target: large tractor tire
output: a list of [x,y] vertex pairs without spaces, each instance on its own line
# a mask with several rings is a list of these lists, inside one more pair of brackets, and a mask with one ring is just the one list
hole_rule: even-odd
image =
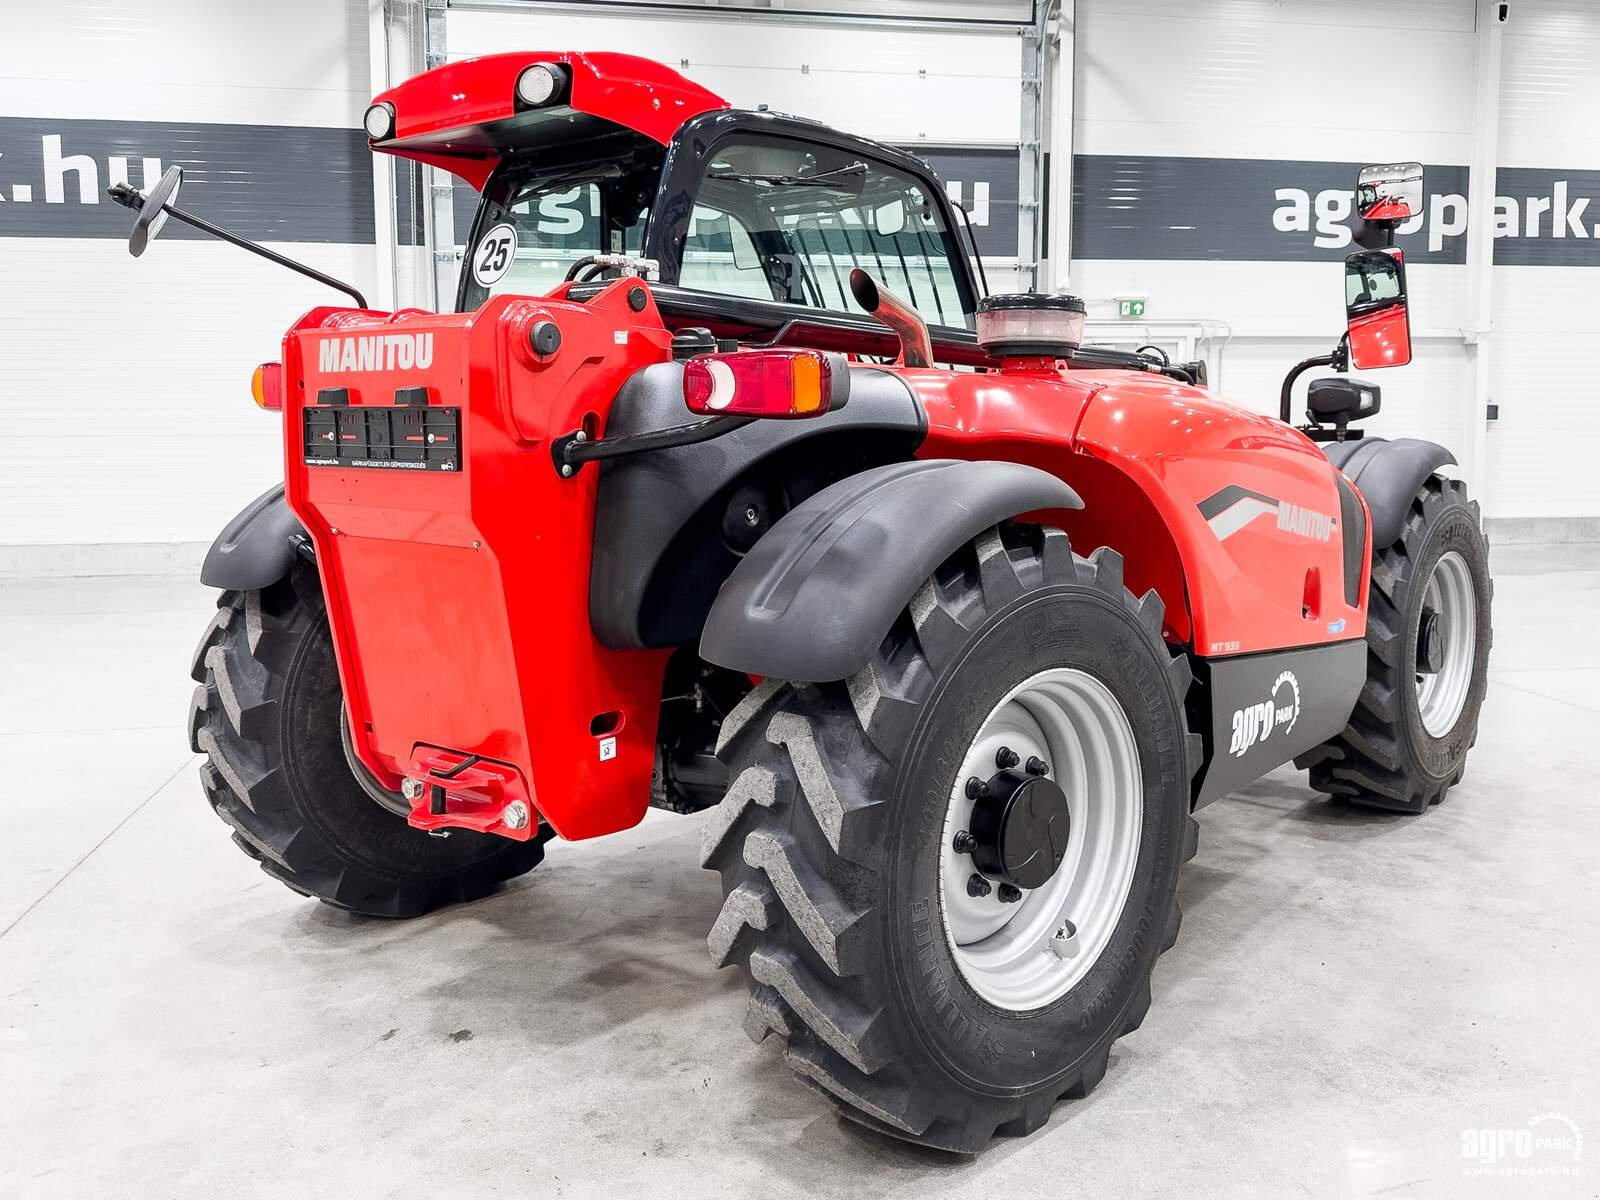
[[444,904],[473,899],[537,865],[544,853],[541,838],[522,843],[457,829],[442,839],[411,828],[403,816],[380,803],[358,777],[345,749],[343,700],[318,578],[312,565],[301,562],[284,579],[260,591],[226,592],[196,651],[191,670],[197,682],[189,722],[191,748],[207,757],[200,770],[203,788],[216,813],[233,829],[233,841],[269,874],[297,892],[358,913],[388,917],[412,917]]
[[1399,541],[1374,550],[1367,628],[1368,678],[1344,731],[1297,760],[1316,789],[1365,807],[1422,814],[1463,777],[1466,755],[1476,740],[1492,639],[1491,606],[1493,588],[1478,503],[1468,500],[1463,482],[1431,475],[1410,506]]
[[1201,746],[1183,722],[1190,666],[1161,642],[1162,605],[1154,591],[1137,600],[1123,587],[1121,558],[1109,549],[1076,558],[1061,531],[1009,524],[980,536],[927,581],[864,672],[836,685],[761,682],[723,723],[718,753],[731,767],[732,786],[703,829],[703,864],[720,872],[725,902],[707,941],[715,963],[739,965],[752,989],[744,1027],[756,1042],[777,1031],[793,1071],[857,1122],[896,1137],[956,1152],[976,1152],[996,1134],[1027,1134],[1042,1125],[1059,1099],[1086,1095],[1104,1075],[1112,1042],[1139,1026],[1149,1006],[1151,968],[1178,935],[1178,871],[1197,845],[1188,797]]

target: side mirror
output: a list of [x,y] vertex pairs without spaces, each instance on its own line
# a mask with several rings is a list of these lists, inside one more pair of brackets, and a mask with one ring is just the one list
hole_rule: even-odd
[[1360,170],[1356,198],[1356,208],[1359,216],[1366,221],[1399,221],[1408,219],[1421,213],[1423,206],[1423,170],[1421,164],[1409,163],[1370,165]]
[[1351,365],[1360,370],[1406,365],[1411,359],[1411,350],[1403,257],[1397,250],[1365,249],[1350,254],[1345,261],[1347,322]]
[[129,252],[136,257],[142,255],[149,242],[155,239],[168,219],[167,204],[175,203],[183,178],[182,166],[172,165],[145,197],[137,215],[129,239]]

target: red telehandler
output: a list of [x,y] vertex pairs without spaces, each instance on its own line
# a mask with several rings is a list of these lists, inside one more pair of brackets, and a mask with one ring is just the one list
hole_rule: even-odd
[[223,593],[195,656],[190,734],[207,796],[243,851],[293,890],[360,913],[402,917],[480,895],[537,865],[550,838],[585,839],[633,827],[648,806],[704,814],[702,863],[720,874],[725,900],[707,938],[713,959],[746,975],[750,1036],[780,1035],[793,1070],[854,1120],[894,1136],[965,1153],[1044,1124],[1055,1103],[1096,1086],[1114,1040],[1142,1022],[1155,960],[1179,935],[1178,870],[1196,852],[1195,810],[1292,759],[1319,789],[1361,805],[1421,814],[1460,779],[1485,690],[1491,586],[1479,513],[1439,445],[1364,436],[1351,423],[1378,410],[1379,388],[1336,373],[1308,385],[1308,425],[1290,425],[1290,388],[1305,369],[1398,365],[1410,359],[1404,267],[1392,230],[1421,206],[1420,167],[1370,167],[1360,178],[1361,246],[1345,264],[1349,327],[1337,350],[1290,372],[1278,421],[1225,402],[1205,388],[1204,365],[1082,346],[1085,306],[1072,296],[985,295],[970,230],[927,165],[913,155],[786,115],[738,110],[670,69],[622,54],[530,51],[446,64],[379,95],[364,119],[372,148],[450,171],[480,191],[453,313],[372,311],[358,292],[178,209],[176,167],[146,196],[122,184],[137,254],[170,216],[346,290],[355,305],[307,312],[254,380],[258,402],[282,413],[285,478],[219,535],[201,577]]

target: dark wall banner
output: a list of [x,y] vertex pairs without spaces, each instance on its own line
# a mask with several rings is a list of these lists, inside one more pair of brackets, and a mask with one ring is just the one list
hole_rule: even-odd
[[[186,175],[179,202],[222,226],[255,240],[291,242],[371,243],[374,237],[372,166],[363,133],[354,129],[2,117],[0,121],[0,237],[127,237],[132,215],[104,195],[110,184],[124,180],[144,190],[171,164],[182,164]],[[177,222],[168,222],[161,236],[186,239],[206,236]]]
[[[1017,251],[1019,182],[1017,150],[991,147],[931,147],[921,145],[904,147],[930,163],[952,200],[966,210],[982,257],[1013,259]],[[404,160],[397,160],[397,238],[401,244],[421,245],[422,239],[418,218],[421,210],[416,168]],[[470,187],[458,182],[452,192],[452,210],[458,246],[466,242],[478,194]],[[558,204],[550,207],[550,220],[559,225],[569,218],[583,220],[585,215],[575,208],[569,213]],[[965,240],[965,230],[957,230]]]
[[[183,200],[210,219],[254,240],[367,244],[374,240],[372,158],[359,129],[0,117],[0,237],[126,237],[129,215],[104,196],[106,186],[124,180],[144,189],[173,162],[185,168]],[[1161,156],[1080,155],[1074,160],[1073,257],[1081,259],[1335,261],[1349,251],[1356,163]],[[1600,266],[1600,171],[1502,167],[1494,212],[1497,264]],[[1018,222],[1018,152],[1007,147],[910,146],[930,163],[970,217],[982,254],[994,258],[1015,257]],[[1460,165],[1426,165],[1424,213],[1403,227],[1399,240],[1413,262],[1464,262],[1468,171]],[[415,171],[402,161],[397,176],[398,241],[419,244],[421,199]],[[460,186],[453,199],[457,240],[464,240],[477,195]],[[162,236],[194,239],[203,236],[173,221]]]
[[[1362,164],[1282,160],[1097,155],[1076,157],[1074,170],[1073,257],[1085,259],[1312,261],[1341,259],[1349,250],[1356,176]],[[1495,263],[1506,265],[1600,265],[1600,172],[1543,168],[1501,168],[1496,175]],[[1424,165],[1425,211],[1402,227],[1398,240],[1411,262],[1463,263],[1467,222],[1467,168],[1455,165]]]

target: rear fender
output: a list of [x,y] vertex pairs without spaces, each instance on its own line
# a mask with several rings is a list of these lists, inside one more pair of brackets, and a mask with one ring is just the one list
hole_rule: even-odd
[[1079,496],[1061,480],[1037,468],[1001,461],[918,460],[866,470],[816,493],[779,520],[733,571],[713,604],[702,634],[699,653],[705,660],[734,670],[800,682],[824,682],[848,678],[862,669],[916,592],[945,559],[984,530],[1013,516],[1081,508]]
[[286,504],[284,484],[279,484],[253,501],[227,524],[209,549],[201,570],[201,580],[205,585],[226,590],[260,590],[287,576],[299,547],[310,545],[304,527]]

